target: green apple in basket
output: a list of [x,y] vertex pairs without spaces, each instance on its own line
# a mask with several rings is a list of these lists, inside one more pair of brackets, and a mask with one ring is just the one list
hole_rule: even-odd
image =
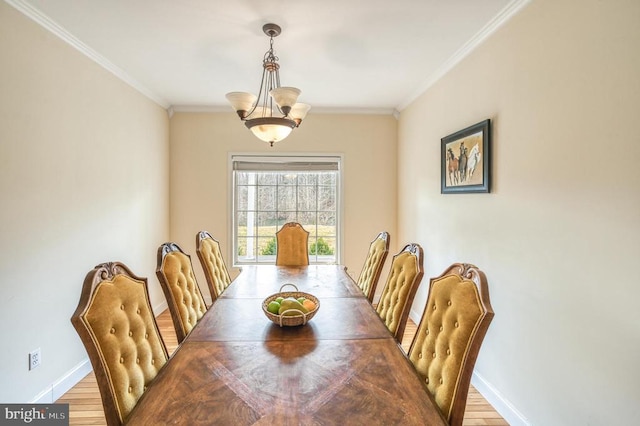
[[279,314],[279,310],[281,306],[279,302],[276,300],[274,300],[269,303],[267,307],[267,311],[273,314]]

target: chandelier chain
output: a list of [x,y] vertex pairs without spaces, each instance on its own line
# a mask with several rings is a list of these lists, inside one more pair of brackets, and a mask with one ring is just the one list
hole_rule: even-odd
[[265,53],[263,61],[263,64],[267,65],[265,64],[271,63],[275,64],[279,59],[274,53],[273,45],[274,41],[273,36],[271,36],[270,39],[270,46],[269,50]]

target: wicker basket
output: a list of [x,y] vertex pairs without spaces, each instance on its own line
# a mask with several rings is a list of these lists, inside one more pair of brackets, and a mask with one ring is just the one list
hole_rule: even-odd
[[[263,301],[262,306],[263,311],[270,320],[281,327],[286,326],[294,326],[305,325],[308,321],[312,319],[319,309],[320,305],[319,300],[314,296],[310,294],[298,291],[298,288],[293,284],[287,283],[282,285],[279,292],[268,297]],[[300,315],[293,315],[289,316],[274,314],[267,310],[268,304],[279,297],[284,297],[282,298],[292,297],[296,298],[303,297],[314,302],[316,306],[313,310],[306,313],[300,312]],[[281,291],[287,286],[292,286],[296,291]]]

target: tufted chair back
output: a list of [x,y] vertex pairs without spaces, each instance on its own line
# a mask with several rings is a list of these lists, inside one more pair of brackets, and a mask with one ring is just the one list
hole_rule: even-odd
[[215,300],[230,284],[231,280],[221,252],[219,242],[212,237],[207,231],[200,231],[196,236],[196,251],[201,264],[208,284],[212,299]]
[[394,256],[386,283],[376,308],[377,312],[398,342],[401,342],[411,306],[424,272],[423,267],[423,250],[419,244],[407,244],[399,253]]
[[190,255],[185,254],[177,244],[168,241],[159,247],[157,253],[157,265],[156,274],[166,297],[176,333],[178,342],[182,342],[187,335],[207,311],[207,307],[193,271]]
[[457,263],[448,268],[441,276],[431,279],[426,307],[408,353],[409,358],[433,395],[437,403],[450,425],[457,426],[462,425],[470,381],[476,359],[482,342],[494,314],[490,303],[486,278],[483,272],[473,265]]
[[365,262],[358,279],[357,284],[371,303],[372,303],[377,284],[389,250],[390,238],[389,233],[385,231],[378,234],[378,236],[371,242]]
[[309,232],[304,229],[299,223],[294,222],[290,222],[283,225],[281,229],[276,234],[277,244],[276,265],[287,266],[305,266],[309,264],[308,249],[308,240]]
[[78,333],[88,353],[98,384],[108,426],[124,424],[128,416],[148,386],[168,360],[168,354],[153,315],[148,296],[147,280],[136,276],[121,262],[99,264],[86,275],[77,309],[71,318],[71,322]]

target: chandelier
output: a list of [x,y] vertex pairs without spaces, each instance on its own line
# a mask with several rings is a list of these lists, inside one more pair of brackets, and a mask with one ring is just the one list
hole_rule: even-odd
[[227,99],[240,118],[255,136],[273,146],[273,144],[286,138],[294,128],[298,127],[310,109],[309,105],[295,102],[302,91],[294,87],[281,87],[280,83],[278,58],[274,55],[273,44],[273,39],[281,34],[281,29],[277,24],[269,23],[263,26],[263,31],[270,39],[270,46],[263,59],[263,73],[257,97],[251,93],[241,92],[231,92],[226,94]]

